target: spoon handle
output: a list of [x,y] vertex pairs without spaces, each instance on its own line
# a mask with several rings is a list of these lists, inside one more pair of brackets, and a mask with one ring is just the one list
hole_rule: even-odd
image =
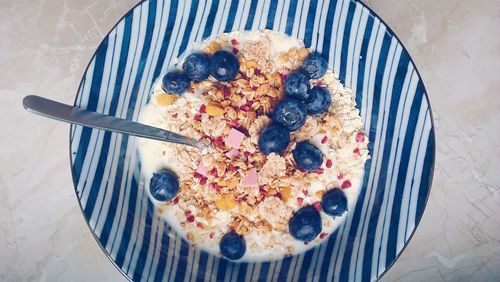
[[23,98],[23,105],[26,110],[33,113],[53,119],[61,121],[84,126],[99,129],[125,134],[151,139],[193,146],[202,149],[206,145],[194,139],[183,136],[179,134],[158,128],[127,120],[115,117],[81,109],[38,96],[30,95]]

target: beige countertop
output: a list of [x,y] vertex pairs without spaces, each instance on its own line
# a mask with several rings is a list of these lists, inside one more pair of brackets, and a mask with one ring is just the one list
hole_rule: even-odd
[[[21,104],[22,96],[36,94],[72,104],[83,71],[102,38],[120,17],[137,2],[130,0],[0,0],[0,123],[2,130],[0,141],[0,281],[126,281],[99,248],[84,221],[73,192],[68,155],[68,125],[33,116],[23,111]],[[435,174],[429,201],[421,223],[407,249],[381,281],[417,281],[464,280],[489,281],[500,280],[500,13],[500,0],[367,0],[367,4],[375,10],[397,34],[413,58],[422,76],[428,92],[435,118],[437,149]]]

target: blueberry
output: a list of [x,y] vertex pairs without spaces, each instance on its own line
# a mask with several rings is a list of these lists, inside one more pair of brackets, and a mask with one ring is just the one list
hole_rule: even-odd
[[229,81],[234,79],[238,73],[240,66],[238,59],[232,52],[221,50],[216,52],[212,55],[210,67],[210,74],[216,79],[220,81]]
[[258,145],[261,152],[267,155],[271,153],[271,152],[280,153],[285,150],[288,145],[290,141],[290,134],[287,128],[280,125],[272,125],[265,128],[261,131],[258,142]]
[[309,90],[309,97],[305,100],[304,104],[308,114],[320,114],[326,112],[330,106],[332,101],[331,95],[328,89],[323,87],[315,87]]
[[296,130],[303,126],[306,120],[306,112],[305,108],[301,102],[295,99],[291,98],[284,98],[276,105],[272,115],[273,121],[278,124],[282,125],[291,131]]
[[199,53],[191,53],[185,60],[183,64],[183,70],[189,78],[193,81],[198,82],[207,79],[210,73],[210,62],[209,58],[205,54]]
[[154,199],[161,201],[166,201],[170,200],[175,197],[179,190],[179,181],[177,175],[169,171],[165,170],[157,173],[153,173],[153,176],[150,181],[150,187],[149,185],[150,192]]
[[308,242],[314,240],[321,231],[322,229],[322,224],[321,217],[318,211],[314,207],[309,205],[301,208],[295,213],[289,221],[289,232],[295,239]]
[[309,78],[313,79],[317,79],[323,76],[326,72],[328,67],[328,63],[327,60],[318,54],[317,53],[313,53],[306,58],[303,63],[301,69]]
[[289,97],[295,98],[299,100],[304,100],[308,97],[309,83],[307,76],[303,73],[298,71],[299,72],[293,72],[287,76],[284,83],[285,93]]
[[347,211],[347,199],[344,193],[340,189],[336,188],[327,192],[323,195],[321,204],[323,211],[327,214],[331,216],[340,216]]
[[313,145],[306,141],[298,143],[292,153],[295,161],[298,167],[306,171],[312,171],[320,167],[323,161],[323,156],[321,151]]
[[231,231],[231,232],[227,233],[221,238],[219,247],[222,254],[226,257],[232,260],[237,260],[244,256],[246,249],[246,243],[244,238],[235,232]]
[[187,91],[189,87],[190,83],[190,81],[186,74],[180,71],[170,71],[172,72],[169,72],[163,77],[162,82],[162,87],[164,91],[171,94],[175,94],[180,95]]

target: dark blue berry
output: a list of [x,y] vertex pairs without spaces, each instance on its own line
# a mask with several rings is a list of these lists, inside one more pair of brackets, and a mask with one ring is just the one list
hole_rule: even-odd
[[153,196],[153,198],[159,201],[166,201],[170,200],[175,197],[179,190],[179,181],[177,175],[167,170],[165,170],[157,173],[153,173],[153,177],[151,178],[149,187],[151,195]]
[[331,95],[328,89],[323,87],[315,87],[309,90],[309,97],[305,100],[304,104],[308,114],[313,114],[311,115],[320,114],[326,112],[330,106],[332,101]]
[[323,76],[326,72],[328,67],[328,63],[327,60],[318,54],[317,53],[313,53],[306,58],[303,63],[301,69],[309,78],[313,79],[317,79]]
[[298,100],[290,98],[283,99],[276,105],[272,115],[273,121],[287,128],[288,130],[293,131],[298,129],[303,126],[306,120],[306,112],[305,108],[302,103]]
[[298,167],[303,170],[308,171],[312,171],[320,167],[323,162],[323,156],[321,151],[313,145],[306,141],[298,143],[292,153],[295,161]]
[[295,98],[299,100],[305,100],[308,96],[309,84],[308,77],[304,73],[297,71],[298,72],[293,72],[286,77],[284,84],[285,94],[289,97]]
[[345,195],[342,190],[336,188],[327,192],[323,195],[321,204],[323,211],[327,214],[331,216],[340,216],[347,211],[347,199]]
[[210,62],[209,58],[205,54],[199,53],[191,53],[185,60],[183,64],[183,70],[186,74],[192,81],[199,82],[207,79],[210,73]]
[[290,134],[287,128],[280,125],[272,125],[265,128],[261,131],[258,142],[258,145],[261,152],[267,155],[273,152],[280,153],[284,151],[288,145],[290,141]]
[[170,94],[175,94],[180,95],[184,93],[188,90],[190,85],[190,81],[186,74],[180,71],[171,71],[173,72],[169,72],[163,77],[162,82],[162,87],[164,91]]
[[231,231],[231,232],[227,233],[221,238],[219,247],[222,254],[226,257],[232,260],[237,260],[244,256],[246,249],[246,243],[244,238],[236,233]]
[[210,67],[210,73],[213,77],[219,81],[229,81],[234,79],[238,73],[240,66],[238,58],[232,53],[228,51],[221,50],[216,52],[212,55]]
[[318,211],[312,206],[305,206],[298,210],[292,217],[289,221],[289,231],[292,236],[297,240],[309,242],[315,239],[322,230],[322,224],[321,217]]

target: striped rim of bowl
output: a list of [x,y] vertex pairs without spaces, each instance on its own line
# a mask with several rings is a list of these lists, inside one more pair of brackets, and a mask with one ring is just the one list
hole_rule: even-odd
[[70,151],[73,181],[81,209],[92,233],[109,258],[126,277],[133,280],[175,281],[190,280],[271,281],[376,280],[392,265],[411,238],[422,216],[432,181],[435,151],[435,140],[431,110],[422,80],[408,53],[394,34],[376,14],[359,1],[347,0],[238,1],[234,0],[190,1],[150,1],[142,1],[129,11],[113,28],[98,47],[83,76],[75,102],[76,106],[137,121],[140,110],[148,101],[150,89],[157,78],[164,73],[178,55],[190,49],[193,42],[232,30],[272,29],[304,40],[306,45],[328,57],[330,66],[339,76],[342,82],[353,89],[370,140],[369,149],[373,158],[366,163],[363,186],[356,205],[340,228],[322,245],[303,254],[265,263],[234,263],[215,257],[191,247],[171,230],[154,212],[154,208],[144,190],[135,138],[71,125],[70,136]]

